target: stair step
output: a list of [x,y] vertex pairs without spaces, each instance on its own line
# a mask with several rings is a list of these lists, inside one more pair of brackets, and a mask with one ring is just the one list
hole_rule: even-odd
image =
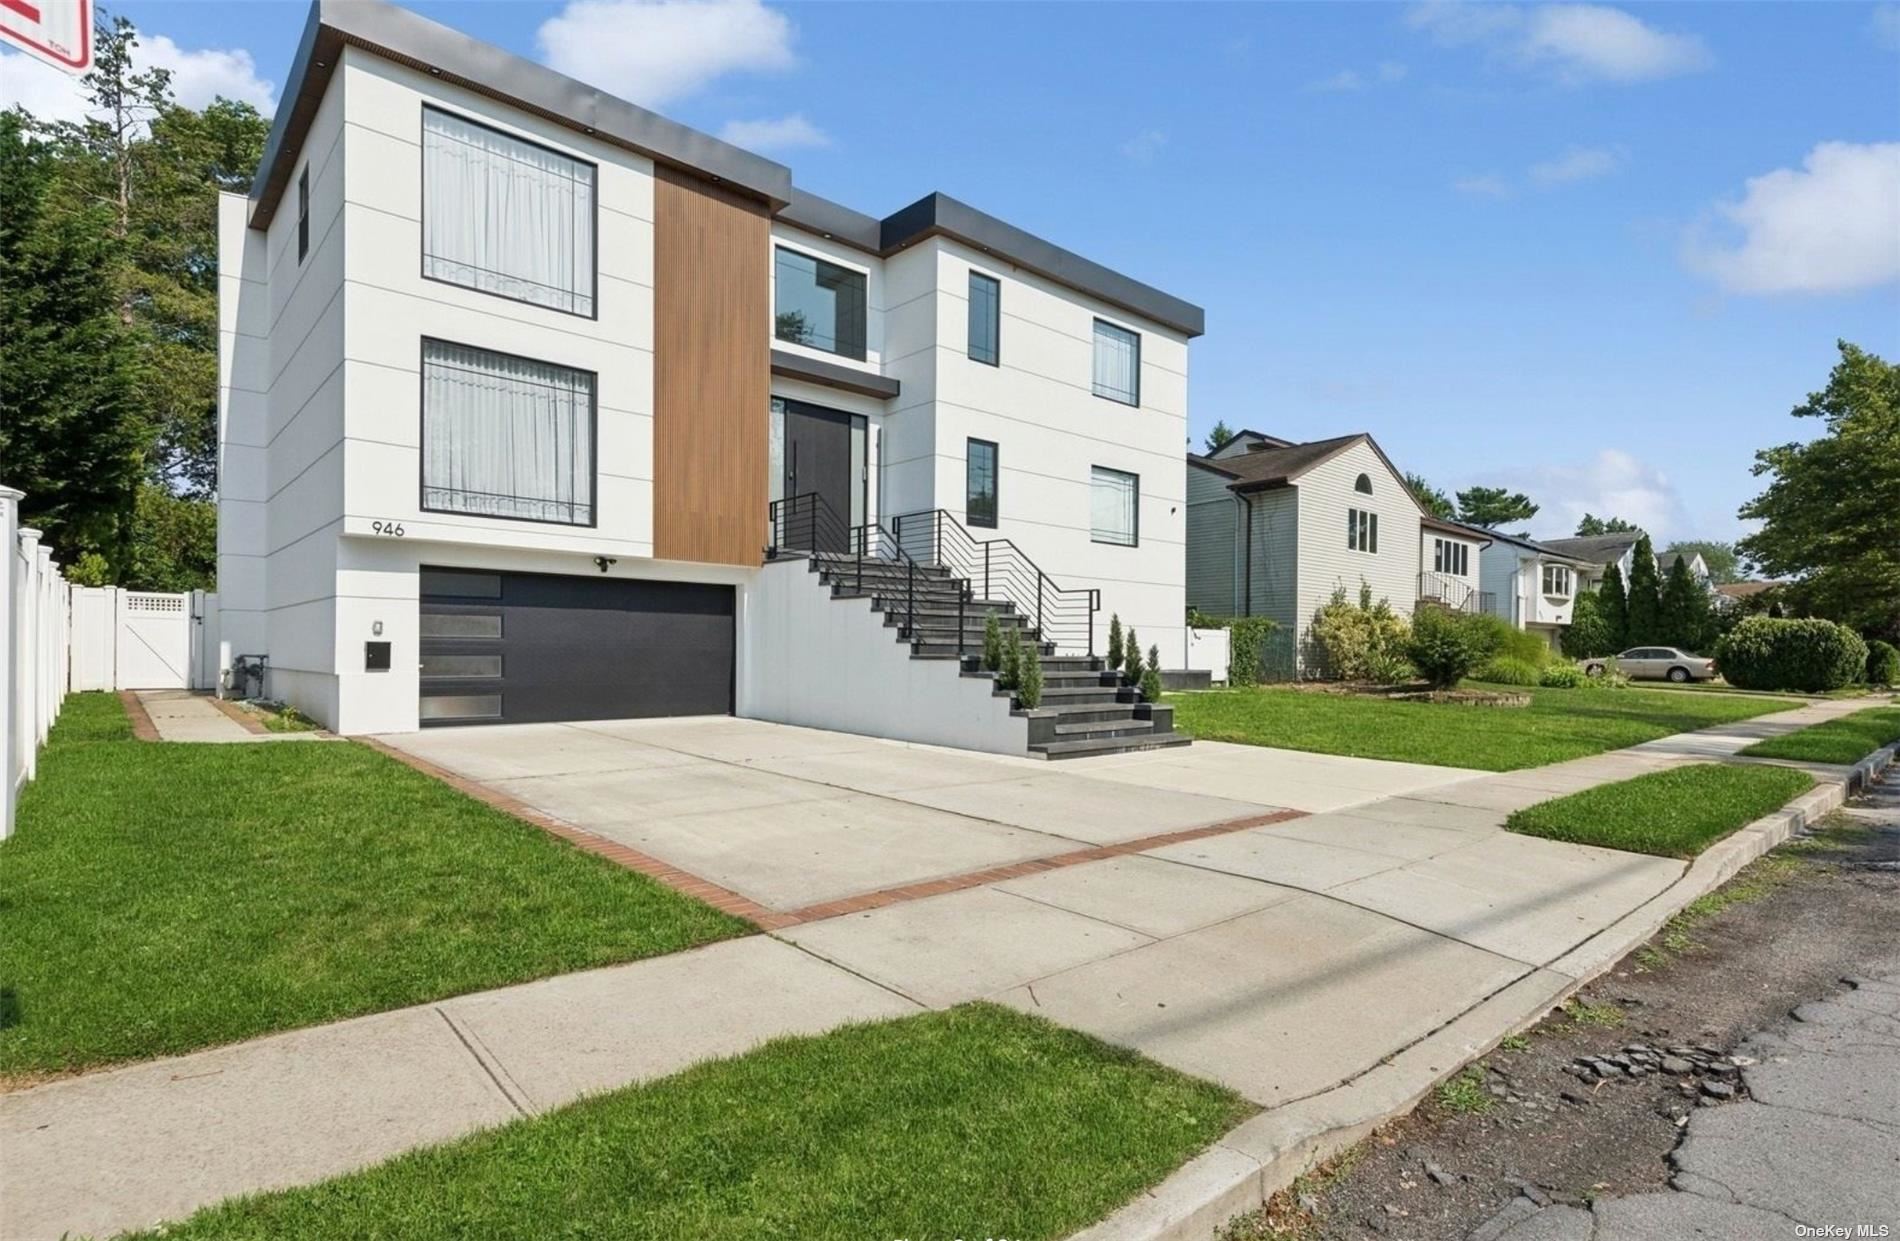
[[1031,747],[1031,753],[1049,759],[1068,759],[1185,746],[1191,744],[1191,737],[1181,734],[1170,732],[1126,737],[1106,737],[1059,741]]
[[1147,720],[1131,718],[1125,719],[1062,724],[1055,725],[1054,732],[1058,737],[1070,738],[1088,737],[1153,735],[1152,723]]
[[1045,686],[1043,698],[1046,702],[1053,706],[1075,703],[1085,703],[1092,702],[1113,703],[1118,701],[1119,688],[1114,686],[1064,687],[1052,688]]

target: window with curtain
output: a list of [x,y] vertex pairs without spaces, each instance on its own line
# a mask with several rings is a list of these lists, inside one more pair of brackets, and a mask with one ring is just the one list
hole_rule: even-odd
[[998,503],[998,449],[995,443],[972,438],[966,441],[966,521],[969,526],[993,528],[997,525]]
[[1139,506],[1139,477],[1133,474],[1097,466],[1092,468],[1091,491],[1091,535],[1094,542],[1134,547],[1138,540]]
[[994,366],[1000,363],[1000,282],[994,278],[972,270],[969,274],[968,295],[968,358]]
[[1348,509],[1348,549],[1373,554],[1377,553],[1378,530],[1377,513],[1356,509]]
[[422,437],[422,507],[426,510],[579,525],[594,524],[594,376],[587,372],[457,344],[426,339],[423,356]]
[[595,168],[587,163],[432,107],[423,109],[423,274],[430,278],[589,318],[595,314]]
[[1097,318],[1094,325],[1093,372],[1093,391],[1095,395],[1132,405],[1139,405],[1140,338],[1138,334]]
[[774,289],[776,338],[858,360],[866,358],[866,278],[864,273],[780,246],[775,253]]

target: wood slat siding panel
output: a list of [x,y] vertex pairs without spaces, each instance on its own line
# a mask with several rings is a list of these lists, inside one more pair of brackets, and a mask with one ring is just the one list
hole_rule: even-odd
[[760,564],[765,537],[770,386],[768,324],[769,317],[768,220],[764,207],[672,170],[658,169],[655,190],[653,497],[654,555],[661,559],[748,565]]

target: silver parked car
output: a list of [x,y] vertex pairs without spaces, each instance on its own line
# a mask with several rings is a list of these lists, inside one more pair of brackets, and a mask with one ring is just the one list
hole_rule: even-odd
[[1717,674],[1715,660],[1670,647],[1645,646],[1632,648],[1614,656],[1584,661],[1585,673],[1592,676],[1602,675],[1607,669],[1613,669],[1632,679],[1663,679],[1679,683],[1713,679]]

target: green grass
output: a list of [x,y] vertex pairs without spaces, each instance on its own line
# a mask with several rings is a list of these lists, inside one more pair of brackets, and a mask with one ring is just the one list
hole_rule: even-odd
[[1435,1091],[1439,1104],[1448,1111],[1458,1114],[1481,1114],[1489,1111],[1494,1103],[1494,1097],[1489,1093],[1483,1068],[1476,1064],[1439,1083]]
[[1532,696],[1529,708],[1493,708],[1301,692],[1283,688],[1263,687],[1170,695],[1177,729],[1197,738],[1326,753],[1497,771],[1534,767],[1619,748],[1673,734],[1793,708],[1796,701],[1735,695],[1697,695],[1639,690],[1512,690]]
[[1781,806],[1814,784],[1805,772],[1781,767],[1713,764],[1697,764],[1660,771],[1535,804],[1510,815],[1505,828],[1527,835],[1675,858],[1691,858],[1709,844]]
[[1851,765],[1877,750],[1900,739],[1900,706],[1864,710],[1758,743],[1740,752],[1745,756],[1821,763]]
[[740,1057],[709,1063],[306,1188],[228,1201],[143,1238],[190,1239],[402,1238],[406,1241],[572,1237],[722,1241],[835,1238],[1059,1237],[1097,1219],[1160,1179],[1252,1110],[1225,1090],[1000,1006],[976,1005],[775,1042]]
[[117,700],[105,694],[70,698],[19,806],[16,835],[0,847],[0,1075],[40,1074],[167,1054],[563,972],[665,953],[747,932],[748,925],[648,879],[592,857],[362,746],[348,743],[198,745],[132,742]]

